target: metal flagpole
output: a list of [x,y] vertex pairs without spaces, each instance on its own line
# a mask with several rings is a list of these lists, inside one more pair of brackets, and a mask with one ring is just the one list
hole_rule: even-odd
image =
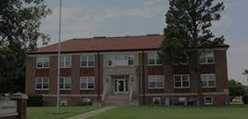
[[60,113],[59,106],[60,108],[60,86],[59,88],[60,84],[59,86],[60,80],[60,66],[59,66],[61,51],[60,46],[61,48],[60,44],[61,38],[61,14],[62,0],[60,0],[59,16],[59,34],[57,35],[59,35],[58,50],[58,55],[57,59],[58,57],[57,68],[58,69],[57,76],[57,95],[56,96],[57,100],[56,109],[56,113]]

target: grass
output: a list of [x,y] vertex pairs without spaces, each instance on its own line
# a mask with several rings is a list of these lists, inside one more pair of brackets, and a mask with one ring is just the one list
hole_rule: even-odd
[[27,110],[27,119],[61,119],[72,116],[78,114],[90,111],[101,107],[97,106],[62,106],[64,107],[60,107],[60,111],[65,113],[59,114],[54,114],[55,110],[56,112],[56,107],[28,107]]
[[231,106],[219,106],[199,107],[180,107],[174,106],[176,107],[156,106],[147,106],[127,107],[119,107],[115,109],[110,110],[106,112],[95,116],[88,119],[248,119],[248,106],[242,105],[233,105]]

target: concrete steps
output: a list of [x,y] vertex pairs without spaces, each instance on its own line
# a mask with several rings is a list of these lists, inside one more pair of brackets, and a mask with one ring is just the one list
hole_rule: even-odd
[[135,101],[129,101],[129,96],[124,94],[120,94],[116,95],[107,95],[104,101],[103,100],[103,105],[108,106],[120,106],[131,105],[135,105],[139,104]]

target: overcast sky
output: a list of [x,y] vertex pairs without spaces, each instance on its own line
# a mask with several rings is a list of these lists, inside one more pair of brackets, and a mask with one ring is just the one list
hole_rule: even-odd
[[[63,0],[62,15],[62,40],[66,40],[74,38],[82,38],[98,36],[116,36],[137,35],[141,35],[157,33],[163,34],[163,29],[165,26],[165,14],[168,9],[168,0]],[[226,6],[225,10],[222,14],[222,19],[214,24],[213,31],[217,36],[224,35],[227,43],[230,47],[227,52],[229,79],[235,79],[247,85],[246,76],[242,75],[243,70],[248,68],[248,0],[215,0],[218,1],[224,1]],[[59,0],[45,0],[46,4],[53,10],[53,13],[42,20],[41,30],[44,32],[49,34],[51,38],[50,44],[58,42],[58,20]]]

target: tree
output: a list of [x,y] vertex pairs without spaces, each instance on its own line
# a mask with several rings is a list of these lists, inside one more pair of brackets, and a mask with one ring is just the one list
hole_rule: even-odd
[[200,73],[199,56],[201,52],[201,48],[209,48],[217,46],[224,43],[224,36],[217,37],[211,32],[210,27],[212,26],[212,22],[220,20],[221,17],[220,12],[224,10],[224,4],[223,2],[215,4],[214,5],[213,0],[169,0],[170,7],[166,15],[166,20],[167,26],[164,30],[165,39],[162,43],[160,48],[161,52],[159,52],[161,60],[163,61],[164,65],[170,65],[174,62],[186,62],[194,73],[198,81],[198,98],[197,105],[203,105],[203,99],[201,85]]
[[0,93],[15,92],[19,91],[24,92],[25,72],[25,63],[27,58],[26,56],[27,52],[34,50],[37,46],[37,40],[40,39],[46,44],[49,40],[48,35],[40,32],[40,26],[41,22],[40,20],[48,15],[52,11],[44,4],[44,0],[0,0],[0,28],[1,26],[0,33],[0,85],[1,85],[0,89]]
[[240,96],[242,96],[246,94],[245,88],[241,83],[236,81],[233,79],[231,80],[229,80],[228,84],[229,92],[230,100],[232,101],[235,97]]

